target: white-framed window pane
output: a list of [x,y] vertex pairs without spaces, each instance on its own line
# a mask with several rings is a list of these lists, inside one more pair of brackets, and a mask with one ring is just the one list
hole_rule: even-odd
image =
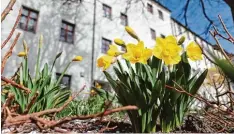
[[22,23],[26,24],[27,19],[26,16],[21,16],[20,21],[20,23]]
[[102,40],[101,52],[104,53],[105,53],[109,50],[109,46],[111,43],[111,41],[104,38]]
[[159,10],[158,9],[159,17],[161,20],[164,20],[163,12]]
[[154,39],[156,38],[156,34],[155,30],[151,29],[150,30],[151,34],[151,38]]
[[[65,87],[69,89],[71,85],[71,75],[64,75],[61,80],[60,82],[60,86]],[[61,73],[56,73],[56,79],[58,80],[61,75]]]
[[37,13],[31,11],[30,13],[30,17],[36,19],[37,17]]
[[29,31],[33,31],[34,33],[35,21],[36,20],[31,19],[28,21],[27,30]]
[[63,41],[65,41],[65,31],[62,27],[61,29],[60,36],[60,40]]
[[68,26],[68,31],[73,31],[73,26],[69,25]]
[[24,9],[22,9],[22,15],[27,16],[28,16],[29,12],[28,10]]
[[67,42],[69,43],[73,43],[73,33],[71,32],[67,32]]
[[128,22],[127,15],[123,14],[121,14],[121,24],[125,26],[129,25],[128,24]]

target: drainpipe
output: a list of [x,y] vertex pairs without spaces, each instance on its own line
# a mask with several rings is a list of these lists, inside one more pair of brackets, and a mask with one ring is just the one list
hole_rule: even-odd
[[94,77],[94,59],[95,53],[94,55],[95,45],[95,34],[96,20],[96,0],[94,0],[94,4],[93,19],[93,27],[92,31],[93,29],[92,40],[92,50],[91,65],[91,87],[92,85],[94,80],[93,75]]

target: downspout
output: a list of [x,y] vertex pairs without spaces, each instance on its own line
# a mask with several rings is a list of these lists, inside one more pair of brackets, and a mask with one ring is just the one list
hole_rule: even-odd
[[94,55],[95,45],[95,34],[96,20],[96,0],[94,0],[94,4],[93,19],[93,27],[92,31],[93,29],[92,38],[92,50],[91,65],[91,87],[92,85],[94,80],[93,75],[94,77],[94,59],[95,53]]

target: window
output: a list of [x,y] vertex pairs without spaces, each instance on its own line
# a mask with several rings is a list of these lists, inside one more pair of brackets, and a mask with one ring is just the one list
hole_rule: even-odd
[[126,47],[121,46],[121,50],[125,52],[126,52]]
[[194,41],[196,41],[196,36],[194,34],[193,39],[194,37]]
[[[65,74],[62,78],[60,82],[60,85],[65,88],[70,89],[71,81],[71,75],[69,75]],[[56,73],[56,77],[57,81],[62,74],[60,73]]]
[[182,32],[182,30],[180,26],[178,24],[178,31],[180,35]]
[[154,29],[150,29],[151,34],[151,38],[154,39],[156,38],[156,33]]
[[165,35],[161,34],[160,36],[163,38],[165,38]]
[[147,6],[147,10],[151,13],[153,14],[153,6],[152,5],[148,3]]
[[103,7],[104,17],[111,19],[112,14],[112,10],[110,6],[103,4]]
[[109,45],[111,44],[111,40],[110,40],[103,38],[102,39],[102,44],[101,51],[102,53],[106,53],[109,49]]
[[38,19],[38,16],[39,12],[25,7],[23,6],[22,8],[22,12],[19,24],[19,28],[24,30],[27,31],[34,32],[34,33],[36,32],[36,28]]
[[69,43],[73,43],[74,41],[74,33],[75,25],[65,21],[62,21],[62,23],[60,35],[60,41],[68,42]]
[[121,20],[121,24],[125,26],[129,25],[128,24],[128,19],[127,15],[126,15],[122,13],[121,12],[121,17],[120,15]]
[[188,31],[187,32],[187,36],[190,41],[190,35]]
[[158,9],[159,18],[162,20],[164,20],[163,12],[159,10]]

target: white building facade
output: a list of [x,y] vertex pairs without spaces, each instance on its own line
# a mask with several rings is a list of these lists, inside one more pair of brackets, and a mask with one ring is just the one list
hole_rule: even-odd
[[[127,42],[135,42],[124,30],[125,26],[128,25],[133,28],[140,38],[144,41],[147,47],[153,47],[155,44],[155,37],[163,37],[171,34],[177,36],[179,39],[183,34],[187,39],[184,44],[188,44],[189,40],[195,40],[205,48],[212,49],[210,44],[195,34],[184,27],[175,20],[171,18],[171,12],[160,4],[152,0],[145,0],[142,2],[138,2],[122,0],[82,0],[71,4],[66,3],[62,0],[53,0],[49,1],[45,0],[18,0],[14,6],[13,9],[2,24],[2,34],[1,32],[2,41],[6,38],[14,24],[19,10],[21,7],[23,10],[20,22],[13,37],[19,32],[21,33],[20,39],[13,51],[13,54],[7,62],[3,75],[8,77],[12,76],[21,62],[21,59],[16,55],[24,49],[22,43],[24,39],[29,47],[29,64],[31,73],[33,74],[35,69],[38,42],[40,35],[44,35],[44,40],[41,58],[41,66],[45,63],[52,64],[53,59],[58,52],[63,52],[61,57],[57,62],[53,71],[54,75],[54,78],[62,72],[66,65],[70,61],[77,55],[81,55],[84,61],[72,63],[67,72],[62,82],[73,90],[78,90],[84,83],[89,87],[92,85],[93,81],[97,81],[105,86],[106,80],[101,70],[96,67],[96,59],[108,50],[108,45],[112,43],[115,38],[120,38]],[[192,64],[194,69],[204,69],[213,66],[205,57],[204,60]],[[2,3],[1,12],[5,8],[9,1],[10,0],[4,0]],[[2,59],[4,54],[9,48],[9,44],[2,50]],[[107,70],[111,72],[111,69]]]

